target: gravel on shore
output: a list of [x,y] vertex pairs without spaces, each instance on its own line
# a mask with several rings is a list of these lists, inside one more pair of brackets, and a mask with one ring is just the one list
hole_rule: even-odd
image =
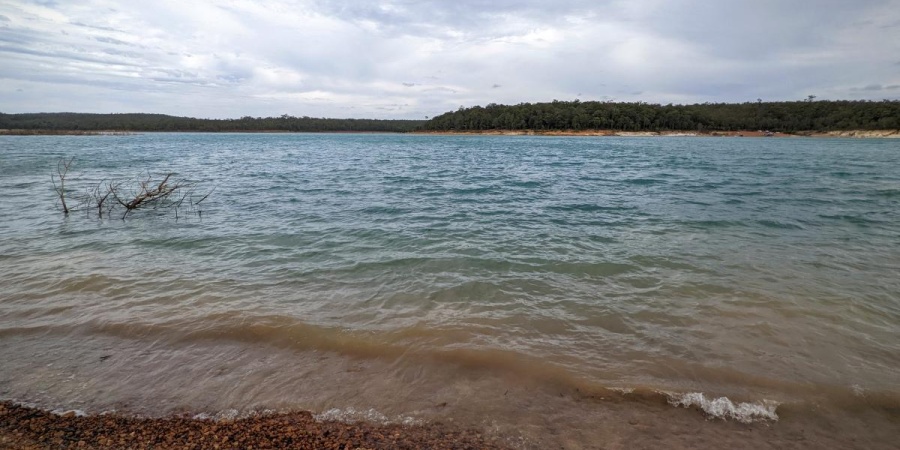
[[260,416],[227,421],[218,421],[181,417],[157,418],[136,418],[113,414],[94,416],[78,416],[73,413],[60,415],[7,402],[0,402],[0,450],[75,449],[216,449],[220,450],[231,449],[496,449],[508,448],[475,430],[467,430],[441,424],[411,425],[380,425],[362,422],[349,424],[338,422],[321,422],[305,411]]

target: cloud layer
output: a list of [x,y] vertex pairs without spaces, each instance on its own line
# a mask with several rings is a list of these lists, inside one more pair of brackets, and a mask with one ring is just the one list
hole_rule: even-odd
[[621,0],[551,2],[531,0],[395,0],[376,2],[334,2],[321,0],[139,1],[86,0],[75,1],[36,0],[0,3],[0,112],[74,111],[83,112],[153,112],[201,117],[273,116],[282,114],[335,117],[424,118],[463,106],[575,99],[678,103],[802,99],[814,94],[820,99],[900,99],[900,0],[805,0],[705,1]]

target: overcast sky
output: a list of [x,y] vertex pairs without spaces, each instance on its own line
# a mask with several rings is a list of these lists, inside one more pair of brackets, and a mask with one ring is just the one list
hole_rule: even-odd
[[675,103],[798,100],[814,94],[820,99],[900,99],[900,0],[625,0],[621,1],[481,0],[392,0],[386,1],[252,0],[0,0],[0,112],[74,111],[79,112],[149,112],[214,118],[280,115],[373,118],[424,118],[463,106],[578,99]]

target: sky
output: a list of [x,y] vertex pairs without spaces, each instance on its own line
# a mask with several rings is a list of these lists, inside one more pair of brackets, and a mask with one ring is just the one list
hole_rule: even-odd
[[145,112],[207,118],[283,115],[348,118],[422,119],[467,106],[561,100],[683,103],[805,100],[809,98],[863,100],[900,99],[900,0],[520,0],[391,0],[379,1],[271,0],[0,0],[0,112]]

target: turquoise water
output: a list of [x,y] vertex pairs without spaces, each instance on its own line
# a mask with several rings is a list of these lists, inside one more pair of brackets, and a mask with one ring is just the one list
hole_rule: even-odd
[[[897,411],[900,388],[900,142],[894,140],[703,138],[663,138],[281,134],[171,134],[114,136],[0,137],[0,339],[13,363],[0,370],[0,392],[8,399],[101,408],[116,403],[141,374],[133,361],[99,373],[72,359],[67,370],[107,390],[79,397],[51,373],[27,379],[21,373],[62,359],[62,349],[92,358],[119,346],[137,354],[151,350],[165,371],[196,365],[191,390],[218,387],[205,357],[178,358],[190,349],[209,344],[219,361],[240,355],[321,352],[341,358],[422,369],[412,385],[458,376],[450,367],[590,389],[726,396],[769,411],[764,404],[803,405],[812,398],[840,409],[864,404]],[[198,214],[143,210],[123,220],[98,219],[81,211],[65,217],[57,207],[49,174],[61,157],[76,157],[68,183],[76,193],[99,181],[170,172],[214,191]],[[221,404],[180,404],[187,409],[273,404],[301,408],[353,407],[353,399],[334,390],[326,399],[285,399],[284,392],[229,390]],[[233,381],[253,385],[291,386],[291,357]],[[148,398],[183,395],[188,384],[142,382]],[[375,408],[397,394],[383,385],[384,397],[367,399]],[[402,403],[383,408],[408,414]]]

